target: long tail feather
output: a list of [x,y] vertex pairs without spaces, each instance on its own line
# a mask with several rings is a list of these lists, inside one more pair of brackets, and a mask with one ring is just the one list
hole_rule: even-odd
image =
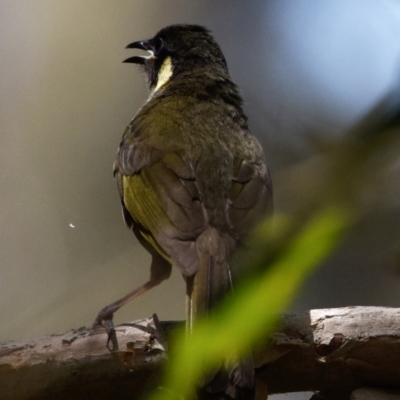
[[[229,239],[220,236],[216,230],[210,228],[201,235],[196,243],[200,260],[200,267],[196,274],[187,278],[187,332],[192,332],[198,318],[204,318],[219,303],[222,298],[232,290],[231,270],[229,264],[229,250],[230,246]],[[238,360],[234,351],[231,356],[227,355],[225,362],[213,372],[207,376],[201,384],[202,388],[199,392],[199,399],[244,399],[249,400],[254,398],[254,369],[251,357]]]

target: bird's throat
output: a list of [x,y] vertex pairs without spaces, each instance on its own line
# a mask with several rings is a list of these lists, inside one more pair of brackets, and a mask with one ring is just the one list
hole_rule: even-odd
[[160,68],[159,73],[158,71],[157,83],[152,93],[156,92],[165,85],[167,84],[171,77],[173,73],[173,71],[171,57],[167,57],[164,61]]

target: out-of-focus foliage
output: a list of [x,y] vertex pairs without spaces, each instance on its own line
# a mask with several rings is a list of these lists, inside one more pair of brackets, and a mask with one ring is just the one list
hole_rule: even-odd
[[[349,225],[349,218],[342,210],[332,209],[322,211],[305,224],[301,232],[292,239],[285,249],[261,276],[251,279],[244,285],[209,318],[198,324],[193,334],[186,337],[182,331],[175,339],[175,353],[170,356],[173,360],[170,366],[166,386],[169,390],[161,390],[154,396],[154,400],[168,397],[191,398],[195,384],[200,378],[203,371],[217,368],[225,357],[237,354],[243,355],[251,350],[251,346],[263,337],[272,326],[276,319],[277,313],[282,311],[289,303],[299,286],[316,265],[339,243],[344,229]],[[262,235],[271,228],[263,226],[258,228],[258,233]],[[284,223],[285,230],[290,229],[290,224]]]
[[153,400],[165,398],[192,398],[195,385],[205,371],[218,367],[222,359],[237,354],[244,355],[271,329],[278,313],[285,309],[302,283],[312,270],[339,245],[346,233],[366,214],[387,203],[390,191],[383,189],[393,181],[392,173],[398,176],[400,145],[400,107],[389,107],[393,102],[393,96],[389,96],[346,136],[334,143],[325,146],[324,152],[314,159],[284,173],[285,179],[298,180],[297,193],[291,193],[298,198],[297,206],[283,215],[278,215],[271,221],[260,224],[254,234],[253,245],[239,256],[238,262],[250,272],[241,287],[206,320],[200,322],[191,336],[186,338],[182,332],[177,334],[171,354],[171,361],[164,386],[154,394]]

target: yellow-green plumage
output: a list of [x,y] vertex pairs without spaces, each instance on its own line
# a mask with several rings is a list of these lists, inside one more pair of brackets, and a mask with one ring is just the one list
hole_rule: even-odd
[[[141,172],[142,173],[131,176],[123,176],[124,202],[126,208],[134,220],[144,227],[150,232],[157,233],[170,223],[168,217],[162,207],[158,197],[152,188],[146,181],[146,169]],[[158,245],[153,236],[145,231],[140,231],[141,235],[157,250],[159,254],[170,262],[172,261],[167,253]]]

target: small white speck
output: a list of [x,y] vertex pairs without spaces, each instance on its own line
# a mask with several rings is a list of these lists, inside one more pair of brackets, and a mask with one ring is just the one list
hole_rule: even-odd
[[69,227],[74,228],[75,228],[75,224],[74,226],[71,222],[69,225]]

